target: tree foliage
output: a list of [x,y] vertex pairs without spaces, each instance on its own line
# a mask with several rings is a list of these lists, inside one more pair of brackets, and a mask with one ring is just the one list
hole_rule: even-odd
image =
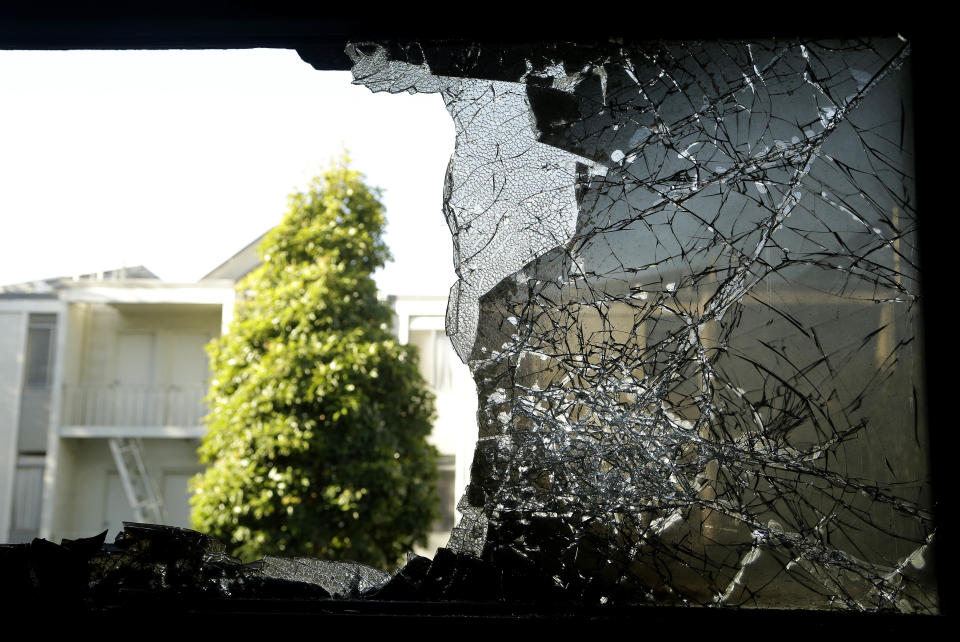
[[213,370],[206,435],[199,452],[207,469],[193,480],[193,527],[228,542],[234,554],[246,560],[274,554],[353,560],[389,569],[416,543],[423,543],[436,510],[436,450],[427,441],[434,415],[434,401],[419,372],[414,348],[398,344],[390,330],[392,311],[378,299],[372,273],[391,258],[382,237],[385,220],[379,189],[368,187],[345,155],[302,193],[292,194],[286,218],[265,237],[258,250],[263,263],[238,284],[239,301],[229,331],[208,348]]

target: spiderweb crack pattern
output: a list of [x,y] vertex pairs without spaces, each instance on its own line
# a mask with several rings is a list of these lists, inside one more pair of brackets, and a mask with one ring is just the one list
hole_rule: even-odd
[[457,144],[446,178],[444,213],[453,234],[458,281],[451,291],[447,325],[452,342],[475,376],[480,397],[479,440],[462,520],[448,546],[489,560],[505,549],[534,561],[558,586],[587,602],[640,602],[936,612],[937,604],[931,560],[934,539],[917,332],[919,314],[908,43],[898,38],[850,41],[553,44],[537,48],[434,43],[351,44],[355,82],[376,91],[440,92],[456,126]]

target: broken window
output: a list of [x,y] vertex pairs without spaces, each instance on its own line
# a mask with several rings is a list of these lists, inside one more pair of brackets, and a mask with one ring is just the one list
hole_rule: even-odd
[[453,237],[457,281],[451,288],[446,333],[478,383],[480,436],[460,522],[433,561],[415,557],[392,577],[349,563],[270,558],[244,566],[205,537],[161,527],[131,525],[112,548],[96,538],[63,543],[67,554],[83,552],[101,581],[92,590],[113,591],[124,583],[191,596],[308,595],[290,580],[315,587],[313,594],[387,599],[562,600],[582,604],[668,604],[936,612],[938,607],[932,559],[934,535],[922,369],[909,42],[890,38],[844,41],[558,44],[523,47],[430,43],[357,43],[347,48],[356,82],[374,91],[440,93],[456,126],[457,144],[445,180],[444,212]]
[[362,43],[348,46],[355,82],[375,91],[440,93],[456,126],[456,148],[445,179],[444,213],[453,236],[457,276],[448,304],[447,335],[478,383],[480,440],[451,550],[494,564],[507,558],[536,569],[562,593],[588,603],[663,603],[935,612],[938,606],[930,558],[933,534],[922,369],[908,41],[884,40],[545,45],[539,48],[428,43]]

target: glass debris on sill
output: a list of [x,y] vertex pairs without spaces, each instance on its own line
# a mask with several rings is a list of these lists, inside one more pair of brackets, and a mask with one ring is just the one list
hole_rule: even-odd
[[909,42],[893,38],[875,40],[545,45],[535,48],[434,43],[359,43],[348,46],[355,82],[377,92],[439,92],[456,126],[456,144],[444,185],[444,213],[454,239],[457,280],[450,292],[446,332],[479,385],[479,437],[461,522],[447,546],[455,553],[493,564],[521,560],[571,599],[592,603],[642,603],[937,612],[932,519],[919,321]]

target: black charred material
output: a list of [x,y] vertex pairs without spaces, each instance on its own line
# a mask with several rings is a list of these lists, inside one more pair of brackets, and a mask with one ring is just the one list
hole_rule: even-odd
[[365,594],[367,598],[381,600],[490,602],[505,602],[515,604],[567,604],[572,594],[563,590],[545,568],[538,568],[535,563],[521,553],[508,549],[491,550],[489,555],[481,559],[446,548],[440,548],[432,561],[415,555],[385,585]]
[[[221,544],[197,532],[172,527],[129,523],[114,544],[104,542],[105,533],[89,538],[63,541],[60,545],[39,539],[29,544],[0,546],[0,605],[9,619],[46,618],[44,626],[75,626],[82,623],[122,624],[123,630],[180,631],[185,624],[209,623],[220,636],[233,631],[249,633],[249,626],[291,622],[291,616],[322,626],[338,624],[421,632],[501,631],[569,634],[587,625],[642,626],[647,635],[675,631],[679,620],[687,627],[740,626],[778,630],[786,625],[806,631],[904,633],[916,634],[936,625],[938,618],[882,614],[869,616],[805,611],[745,611],[733,609],[692,610],[662,603],[655,607],[586,604],[573,598],[594,580],[583,576],[574,590],[565,589],[522,555],[507,548],[487,551],[481,559],[441,547],[433,560],[415,555],[383,585],[337,599],[316,585],[263,575],[263,563],[244,564],[223,554]],[[551,551],[551,542],[564,540],[564,527],[556,521],[535,520],[528,532]]]
[[[433,560],[414,555],[392,576],[358,564],[294,558],[269,558],[246,564],[226,554],[223,543],[192,530],[161,525],[126,523],[113,544],[105,542],[106,531],[94,537],[63,541],[60,545],[39,538],[28,544],[0,545],[0,589],[4,603],[28,606],[52,602],[74,612],[106,612],[116,610],[142,610],[158,599],[171,609],[224,608],[225,601],[284,600],[295,602],[326,600],[395,600],[417,602],[506,602],[522,604],[562,603],[566,592],[522,554],[507,549],[493,550],[484,560],[441,547]],[[382,580],[370,587],[370,578]]]
[[65,540],[59,545],[39,538],[27,544],[0,546],[0,582],[4,603],[31,606],[53,602],[68,610],[94,612],[119,608],[143,598],[177,600],[187,603],[208,600],[241,599],[291,599],[312,600],[330,598],[329,593],[317,585],[266,576],[256,564],[245,564],[225,554],[221,543],[195,531],[167,526],[127,523],[114,543],[104,543],[106,531],[94,537],[74,540]]

